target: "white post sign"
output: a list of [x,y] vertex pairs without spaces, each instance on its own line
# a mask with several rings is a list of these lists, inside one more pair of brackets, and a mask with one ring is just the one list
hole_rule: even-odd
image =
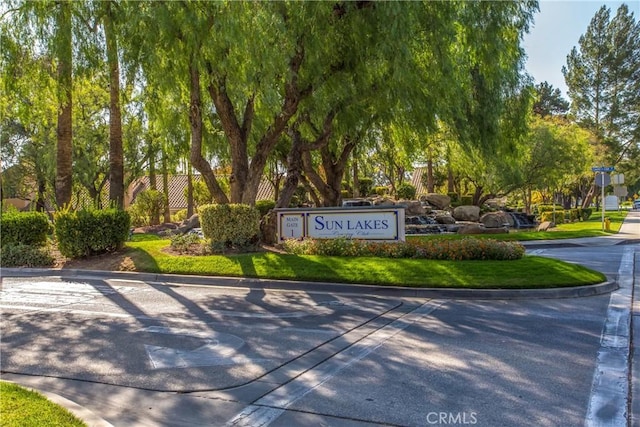
[[286,239],[298,239],[304,237],[304,214],[298,213],[284,213],[279,216],[279,233],[281,240]]

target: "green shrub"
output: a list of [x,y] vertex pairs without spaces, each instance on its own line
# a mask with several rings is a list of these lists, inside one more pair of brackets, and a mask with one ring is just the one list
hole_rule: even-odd
[[26,267],[30,268],[37,267],[49,267],[53,265],[54,260],[47,249],[43,247],[39,247],[18,243],[9,243],[11,244],[3,245],[0,249],[0,265],[3,267]]
[[211,245],[214,250],[221,250],[231,248],[242,249],[246,249],[256,244],[259,240],[260,227],[259,229],[260,214],[256,208],[248,205],[238,204],[212,204],[202,206],[199,210],[202,229],[205,237],[211,240]]
[[146,190],[140,192],[136,197],[134,202],[128,210],[131,219],[131,223],[135,226],[143,226],[150,225],[152,218],[161,216],[164,211],[167,202],[163,193],[156,190]]
[[383,196],[387,194],[388,188],[385,186],[376,186],[374,189],[375,194],[379,196]]
[[565,217],[567,212],[568,212],[569,221],[572,222],[579,221],[580,219],[580,217],[578,209],[570,209],[565,211]]
[[372,242],[342,238],[335,239],[310,239],[298,240],[292,239],[283,241],[283,248],[290,253],[300,255],[347,256],[371,256],[389,258],[414,258],[444,260],[514,260],[522,258],[525,252],[524,246],[518,242],[499,241],[491,239],[466,238],[461,240],[435,239],[388,243]]
[[[536,207],[538,214],[540,214],[546,212],[552,212],[554,209],[554,205],[539,205]],[[555,209],[556,213],[560,212],[564,210],[564,207],[560,205],[555,205]]]
[[359,183],[358,188],[360,197],[369,196],[372,192],[373,184],[373,179],[364,177],[359,177],[358,181]]
[[0,230],[1,246],[13,244],[35,245],[40,246],[46,244],[48,235],[53,231],[51,224],[46,214],[41,212],[20,212],[12,210],[2,214],[0,217]]
[[[540,222],[554,222],[554,216],[553,212],[544,212],[540,214],[539,217]],[[558,216],[559,215],[556,215],[556,220]]]
[[297,207],[301,206],[305,203],[307,202],[307,192],[306,188],[302,185],[298,185],[290,201],[289,206],[290,207]]
[[188,234],[172,236],[171,239],[170,247],[174,250],[180,253],[187,253],[192,245],[196,245],[202,243],[202,241],[198,235],[191,233],[186,233]]
[[415,199],[416,195],[416,188],[412,185],[407,183],[403,183],[398,187],[397,192],[397,198],[400,199],[412,200]]
[[261,217],[265,216],[270,210],[275,208],[276,202],[272,200],[260,200],[255,203],[255,206],[259,213]]
[[174,214],[172,216],[172,222],[181,222],[185,220],[187,215],[187,209],[181,209],[183,210],[179,210]]
[[[204,205],[210,203],[213,199],[205,182],[203,181],[194,181],[193,184],[193,198],[196,206]],[[185,199],[188,199],[188,189],[186,186],[183,192]]]
[[593,209],[591,208],[582,208],[581,211],[581,217],[582,221],[588,221],[591,216],[593,212]]
[[81,257],[113,251],[120,249],[129,236],[130,218],[127,212],[116,209],[100,210],[61,211],[55,214],[55,233],[60,252],[65,256],[71,258]]
[[468,194],[466,195],[462,195],[459,199],[459,205],[462,206],[466,206],[473,205],[473,195]]

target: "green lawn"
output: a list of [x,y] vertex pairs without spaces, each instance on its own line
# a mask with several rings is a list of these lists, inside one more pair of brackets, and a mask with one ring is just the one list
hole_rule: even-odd
[[0,424],[4,427],[29,427],[52,426],[71,426],[86,427],[85,423],[77,418],[65,409],[53,403],[40,394],[11,383],[0,381]]
[[[604,275],[580,266],[542,257],[528,256],[516,261],[438,261],[415,259],[355,258],[343,257],[301,256],[266,252],[234,255],[211,255],[207,256],[171,255],[162,250],[170,245],[168,240],[161,240],[154,236],[140,235],[127,243],[129,253],[138,271],[161,273],[186,274],[333,282],[418,287],[503,288],[543,288],[594,284],[605,280]],[[594,213],[589,220],[561,225],[549,232],[514,232],[502,234],[473,236],[503,240],[541,240],[604,236],[618,233],[627,212],[606,212],[611,221],[611,231],[602,231],[600,213]],[[470,237],[461,235],[441,235],[436,237],[455,239]],[[431,239],[437,236],[410,236],[409,239]]]
[[[593,213],[588,221],[580,221],[572,223],[560,224],[550,231],[543,232],[531,231],[521,231],[513,230],[509,233],[498,234],[476,235],[473,237],[484,238],[489,238],[498,240],[519,241],[552,240],[575,238],[594,237],[606,236],[618,233],[628,211],[616,211],[612,212],[606,212],[606,216],[611,220],[610,231],[602,231],[601,212]],[[430,239],[435,237],[453,239],[460,239],[469,236],[465,235],[452,234],[441,236],[437,235],[421,236],[408,236],[409,239]]]
[[416,259],[392,259],[368,257],[347,257],[301,256],[268,252],[233,255],[211,255],[205,256],[171,255],[162,251],[170,244],[168,240],[129,241],[129,254],[138,271],[161,273],[207,275],[350,283],[418,287],[503,288],[545,288],[563,286],[574,286],[599,283],[606,279],[602,274],[580,266],[542,257],[528,256],[516,261],[440,261]]

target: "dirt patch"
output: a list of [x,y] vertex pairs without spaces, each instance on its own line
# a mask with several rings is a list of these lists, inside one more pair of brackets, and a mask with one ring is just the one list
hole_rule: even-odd
[[135,264],[128,254],[129,250],[125,249],[116,252],[92,256],[83,258],[71,259],[65,257],[54,247],[51,252],[54,259],[54,268],[63,269],[100,270],[98,271],[136,271]]

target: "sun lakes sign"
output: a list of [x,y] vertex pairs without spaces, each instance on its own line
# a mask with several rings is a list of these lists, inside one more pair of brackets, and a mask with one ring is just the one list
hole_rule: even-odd
[[383,208],[371,207],[354,207],[352,208],[314,208],[276,209],[278,220],[278,241],[294,238],[298,239],[306,237],[319,239],[346,238],[381,241],[405,241],[404,222],[404,207]]

